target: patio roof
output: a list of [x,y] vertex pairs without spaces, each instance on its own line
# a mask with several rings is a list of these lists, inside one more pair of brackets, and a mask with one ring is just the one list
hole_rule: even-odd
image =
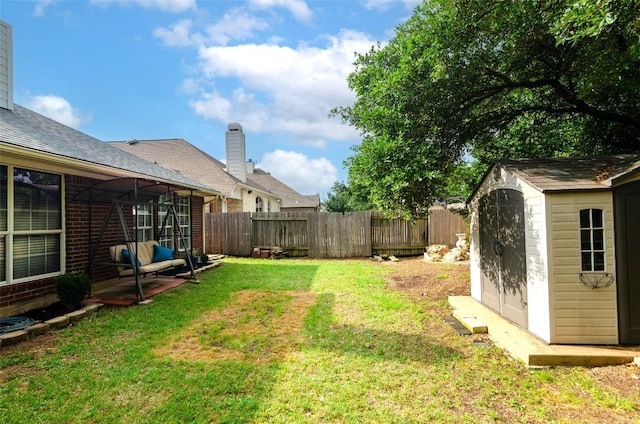
[[183,190],[188,190],[188,188],[174,184],[167,183],[149,179],[124,177],[126,178],[118,178],[102,181],[86,188],[74,196],[73,200],[107,203],[114,201],[147,202],[154,199],[160,195]]

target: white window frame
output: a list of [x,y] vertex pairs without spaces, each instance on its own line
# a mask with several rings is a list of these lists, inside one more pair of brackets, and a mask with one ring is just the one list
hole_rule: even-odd
[[135,206],[132,207],[132,212],[136,218],[137,228],[137,238],[139,242],[142,242],[154,239],[154,233],[152,208],[150,204],[137,204],[137,211]]
[[189,246],[189,251],[192,247],[191,228],[191,204],[189,196],[181,196],[177,195],[176,198],[176,212],[181,231],[185,242],[185,247]]
[[[159,232],[168,208],[162,203],[167,203],[175,201],[177,219],[185,241],[185,246],[175,246],[176,239],[177,235],[174,228],[174,223],[173,219],[167,223],[165,230],[165,234],[160,236],[159,244],[165,247],[181,251],[190,250],[191,246],[191,204],[189,196],[180,196],[171,193],[159,196],[158,201],[159,205],[157,215],[158,222],[157,228]],[[179,239],[177,242],[180,243]]]
[[[156,215],[158,221],[156,225],[157,231],[160,232],[162,225],[167,214],[167,208],[166,203],[171,203],[173,200],[173,196],[171,193],[165,194],[158,197],[158,207]],[[160,234],[158,242],[161,246],[173,249],[175,245],[174,241],[175,239],[174,235],[175,233],[173,225],[173,219],[167,223],[167,226],[162,234]]]
[[[0,228],[0,236],[4,249],[0,248],[0,253],[4,255],[0,265],[4,267],[4,279],[0,281],[0,285],[8,285],[54,277],[65,271],[65,247],[66,243],[65,232],[66,224],[64,175],[53,172],[21,166],[2,164],[1,166],[7,170],[6,205],[6,221],[7,229]],[[15,204],[15,183],[14,176],[16,169],[53,175],[59,177],[59,215],[60,219],[59,228],[52,229],[20,230],[16,229],[15,218],[16,209]],[[58,270],[14,278],[14,250],[17,240],[22,237],[39,237],[41,236],[52,236],[57,237],[58,251],[56,252],[59,262],[57,266]],[[27,254],[28,259],[34,254]],[[28,249],[32,248],[28,241]],[[43,256],[41,253],[34,256]],[[47,254],[45,250],[45,262]]]

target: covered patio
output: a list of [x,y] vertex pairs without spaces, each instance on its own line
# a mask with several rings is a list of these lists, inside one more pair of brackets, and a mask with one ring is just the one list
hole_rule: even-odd
[[[87,272],[91,277],[97,267],[117,267],[120,276],[94,283],[91,300],[95,303],[125,305],[147,302],[149,297],[182,284],[188,279],[197,283],[196,270],[189,254],[193,243],[191,234],[183,234],[174,203],[170,201],[160,202],[161,196],[187,192],[191,197],[194,192],[180,185],[142,178],[117,178],[99,182],[86,188],[75,195],[73,200],[88,202],[87,215],[89,238]],[[137,215],[142,205],[155,208],[153,240],[159,240],[169,232],[175,258],[177,254],[184,258],[184,266],[181,268],[149,273],[141,269],[140,254],[141,243],[145,241],[140,239],[139,222]],[[116,262],[114,257],[108,258],[105,254],[111,246],[124,246],[131,254],[127,263],[124,259]],[[107,215],[96,221],[93,211],[102,205],[103,210],[109,204]],[[164,208],[165,213],[162,219],[158,213],[159,208]]]
[[[168,290],[181,286],[187,282],[196,283],[200,281],[191,278],[191,272],[188,270],[171,275],[150,275],[137,280],[133,277],[125,279],[119,278],[114,278],[94,283],[91,297],[85,299],[84,303],[89,304],[100,304],[116,306],[130,306],[136,304],[147,304],[152,302],[151,298]],[[219,261],[214,261],[206,265],[195,269],[195,274],[221,266]],[[138,302],[136,287],[138,283],[145,296],[145,301]]]

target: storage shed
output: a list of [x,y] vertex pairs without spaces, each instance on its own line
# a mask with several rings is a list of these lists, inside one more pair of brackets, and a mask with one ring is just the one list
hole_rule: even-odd
[[496,162],[490,167],[468,201],[471,213],[471,294],[473,298],[549,344],[640,344],[640,155],[616,155],[604,157],[537,159],[526,159]]

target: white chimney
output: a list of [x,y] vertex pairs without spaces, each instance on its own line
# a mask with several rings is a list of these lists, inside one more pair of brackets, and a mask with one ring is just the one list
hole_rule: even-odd
[[248,175],[253,174],[255,170],[255,162],[251,159],[249,159],[246,163],[246,171]]
[[243,133],[242,126],[238,123],[230,123],[226,132],[225,138],[226,144],[226,162],[227,172],[234,176],[244,183],[247,181],[247,173],[245,161],[246,156],[245,149],[245,137]]
[[11,110],[13,110],[13,69],[12,46],[12,29],[10,25],[0,19],[0,107]]

